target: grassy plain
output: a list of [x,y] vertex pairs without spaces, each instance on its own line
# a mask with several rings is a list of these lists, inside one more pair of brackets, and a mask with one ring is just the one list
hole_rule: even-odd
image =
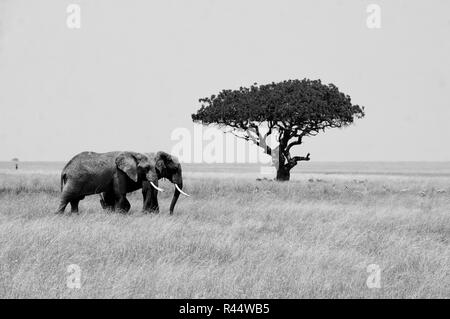
[[[185,175],[186,190],[193,196],[180,199],[173,216],[168,215],[170,191],[160,195],[161,214],[145,215],[141,213],[141,196],[139,192],[130,195],[131,215],[102,212],[97,196],[88,197],[80,203],[80,215],[53,216],[58,203],[59,179],[56,169],[17,171],[0,169],[0,298],[81,298],[351,298],[450,298],[450,178],[447,171],[418,174],[408,171],[379,174],[362,169],[358,171],[321,174],[321,170],[296,175],[291,182],[256,181],[256,176],[237,173],[220,175],[187,171]],[[379,265],[381,272],[381,288],[368,288],[366,281],[369,275],[366,267],[371,264]],[[67,288],[68,268],[73,263],[81,268],[81,289]],[[166,190],[172,189],[168,182],[160,182]]]

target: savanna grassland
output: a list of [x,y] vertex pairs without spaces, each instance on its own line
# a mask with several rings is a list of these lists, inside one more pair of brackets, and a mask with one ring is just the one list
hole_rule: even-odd
[[[91,196],[80,202],[80,215],[54,216],[59,194],[59,177],[56,171],[13,172],[5,169],[0,172],[0,298],[81,298],[220,298],[415,298],[450,298],[450,178],[447,174],[361,174],[321,174],[314,172],[299,175],[290,182],[282,183],[265,180],[257,181],[254,176],[242,174],[209,175],[196,172],[185,174],[185,189],[193,196],[180,198],[173,216],[167,215],[172,186],[166,181],[159,184],[168,191],[160,195],[161,214],[145,215],[140,212],[142,198],[139,191],[129,196],[132,207],[131,214],[108,213],[100,208],[98,196]],[[81,270],[81,289],[67,288],[67,266],[77,264]],[[366,281],[369,275],[366,267],[371,264],[379,265],[381,272],[381,288],[368,288]]]

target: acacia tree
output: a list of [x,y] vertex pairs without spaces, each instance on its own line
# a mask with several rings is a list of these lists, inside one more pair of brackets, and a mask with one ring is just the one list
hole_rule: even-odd
[[[302,144],[303,137],[314,136],[328,128],[340,128],[353,123],[354,119],[364,117],[364,108],[357,105],[352,105],[350,97],[342,92],[333,84],[323,85],[320,80],[302,79],[304,80],[291,80],[259,86],[255,83],[250,88],[242,87],[237,90],[223,90],[217,95],[200,99],[201,107],[192,117],[193,121],[205,125],[216,125],[222,128],[231,129],[231,133],[248,141],[252,141],[263,149],[266,154],[271,155],[277,170],[276,179],[284,181],[290,179],[290,170],[300,161],[310,161],[310,153],[305,156],[291,156],[292,147]],[[273,149],[267,144],[267,137],[272,134],[277,135],[278,146]],[[267,127],[267,131],[263,134],[262,127]]]

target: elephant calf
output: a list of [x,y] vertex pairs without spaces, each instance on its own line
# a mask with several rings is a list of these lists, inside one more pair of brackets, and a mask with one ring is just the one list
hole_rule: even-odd
[[186,195],[181,189],[183,185],[181,171],[181,166],[177,159],[169,154],[162,152],[156,154],[144,154],[133,152],[111,152],[105,153],[83,152],[72,158],[64,168],[61,174],[61,198],[60,205],[56,213],[63,213],[67,204],[71,203],[71,212],[78,212],[78,204],[86,195],[101,194],[100,202],[103,208],[128,212],[131,206],[125,194],[142,188],[144,199],[143,210],[147,212],[159,212],[157,197],[157,191],[162,191],[158,186],[158,179],[167,178],[175,184],[175,190],[170,209],[171,214],[181,192]]

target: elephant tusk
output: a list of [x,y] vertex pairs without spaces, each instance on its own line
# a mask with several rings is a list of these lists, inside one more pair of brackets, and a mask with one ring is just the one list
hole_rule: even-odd
[[182,194],[188,197],[190,197],[190,195],[184,192],[179,188],[177,184],[175,184],[176,189]]
[[163,189],[158,187],[152,182],[149,183],[157,190],[161,192],[165,192],[164,191]]

